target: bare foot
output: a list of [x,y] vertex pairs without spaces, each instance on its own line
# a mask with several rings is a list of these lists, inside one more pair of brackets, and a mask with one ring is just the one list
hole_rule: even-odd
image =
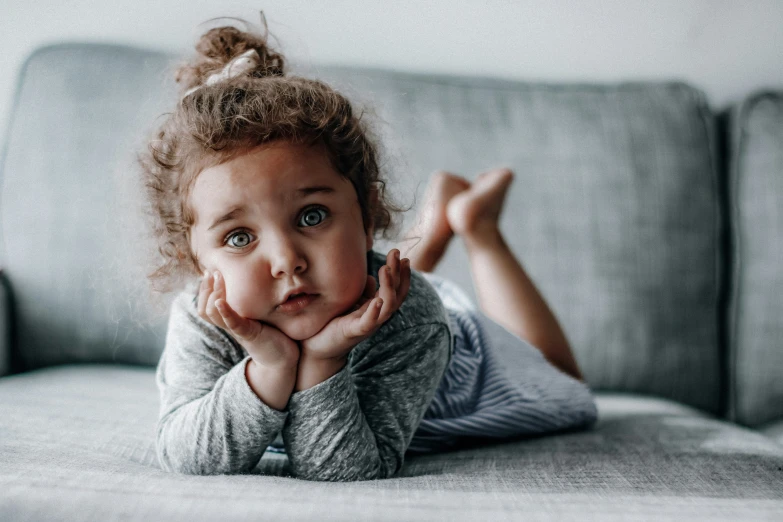
[[426,192],[425,198],[413,227],[405,236],[406,246],[401,248],[402,256],[407,257],[411,260],[411,268],[421,271],[429,272],[433,269],[443,254],[453,234],[446,215],[446,209],[450,200],[458,194],[470,188],[470,182],[462,177],[443,171],[436,171],[431,177]]
[[480,174],[469,190],[454,196],[447,205],[446,214],[451,229],[467,240],[477,238],[497,236],[498,231],[498,220],[508,188],[513,180],[514,174],[510,169],[496,169]]

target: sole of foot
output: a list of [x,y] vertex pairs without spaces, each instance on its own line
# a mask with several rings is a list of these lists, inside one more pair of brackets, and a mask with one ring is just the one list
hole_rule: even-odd
[[447,205],[456,195],[466,191],[471,187],[471,183],[466,179],[451,173],[443,171],[436,171],[430,178],[421,209],[418,214],[416,224],[407,235],[420,241],[420,248],[438,251],[443,249],[453,235],[446,213]]
[[462,236],[472,236],[496,232],[498,227],[498,221],[508,189],[514,178],[514,173],[508,169],[497,169],[480,174],[469,189],[458,194],[451,198],[446,207],[446,216],[450,227],[453,232]]

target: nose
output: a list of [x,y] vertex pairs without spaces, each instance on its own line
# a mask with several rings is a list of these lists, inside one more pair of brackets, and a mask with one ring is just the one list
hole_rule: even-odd
[[301,250],[293,239],[284,234],[278,233],[271,240],[267,245],[271,272],[274,278],[278,278],[304,272],[307,268],[307,264],[304,256]]

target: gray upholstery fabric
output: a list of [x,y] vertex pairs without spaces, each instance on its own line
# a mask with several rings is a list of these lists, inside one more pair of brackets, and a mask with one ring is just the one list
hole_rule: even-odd
[[728,318],[731,380],[730,418],[746,425],[755,426],[783,417],[783,296],[783,195],[783,92],[762,92],[749,97],[731,113],[731,164],[729,174],[729,186],[733,252],[732,290]]
[[115,362],[154,365],[162,351],[166,316],[146,303],[143,228],[138,204],[134,158],[141,133],[164,108],[160,92],[168,93],[163,80],[167,63],[160,54],[116,46],[61,45],[40,49],[29,58],[23,69],[9,132],[7,149],[2,168],[2,265],[13,289],[16,311],[18,370],[71,362]]
[[164,473],[155,461],[154,434],[158,402],[153,369],[112,365],[70,365],[0,378],[0,431],[0,520],[106,520],[121,517],[125,520],[449,520],[601,520],[630,519],[681,520],[685,519],[726,520],[772,519],[783,510],[783,447],[759,434],[665,400],[620,394],[598,394],[599,422],[592,429],[408,459],[399,477],[375,481],[340,483],[309,482],[288,477],[285,456],[266,454],[253,475],[193,476]]
[[11,320],[11,296],[8,290],[7,281],[0,267],[0,377],[10,373],[11,365]]
[[782,445],[783,445],[783,420],[779,420],[760,427],[758,429],[759,431],[768,437]]
[[[517,174],[501,224],[510,244],[560,320],[586,378],[593,388],[661,395],[714,413],[720,409],[719,357],[716,321],[719,265],[718,246],[719,215],[715,191],[713,121],[701,92],[680,83],[562,86],[332,68],[299,72],[331,80],[354,100],[370,102],[387,124],[379,127],[388,151],[382,165],[392,172],[392,185],[400,203],[409,204],[422,193],[433,169],[447,169],[471,177],[493,166],[510,166]],[[36,53],[25,67],[3,171],[3,262],[18,300],[18,349],[23,369],[83,361],[154,364],[161,350],[166,314],[147,305],[138,258],[144,251],[140,221],[134,214],[132,151],[155,114],[160,113],[173,92],[164,82],[170,62],[164,55],[118,47],[85,45],[52,47]],[[452,246],[438,271],[472,292],[464,250]]]

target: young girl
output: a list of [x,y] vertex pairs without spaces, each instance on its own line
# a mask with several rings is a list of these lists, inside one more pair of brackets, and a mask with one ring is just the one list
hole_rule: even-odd
[[[395,208],[386,196],[374,141],[347,99],[322,82],[285,75],[283,56],[269,48],[264,35],[223,26],[204,33],[197,45],[197,59],[177,70],[183,96],[140,158],[163,262],[150,279],[166,288],[185,277],[187,284],[172,303],[165,348],[155,375],[162,403],[157,431],[158,458],[163,469],[196,474],[238,473],[253,470],[267,449],[286,452],[295,477],[317,480],[358,480],[390,477],[401,470],[406,453],[446,450],[474,440],[499,439],[590,426],[596,419],[596,407],[556,320],[504,242],[497,223],[512,174],[508,169],[486,172],[473,183],[446,172],[434,176],[413,235],[421,240],[402,257],[396,248],[384,256],[372,250],[374,236],[388,231]],[[455,285],[431,273],[454,233],[462,237],[468,250],[481,311]],[[502,348],[518,363],[502,368],[497,356]]]

